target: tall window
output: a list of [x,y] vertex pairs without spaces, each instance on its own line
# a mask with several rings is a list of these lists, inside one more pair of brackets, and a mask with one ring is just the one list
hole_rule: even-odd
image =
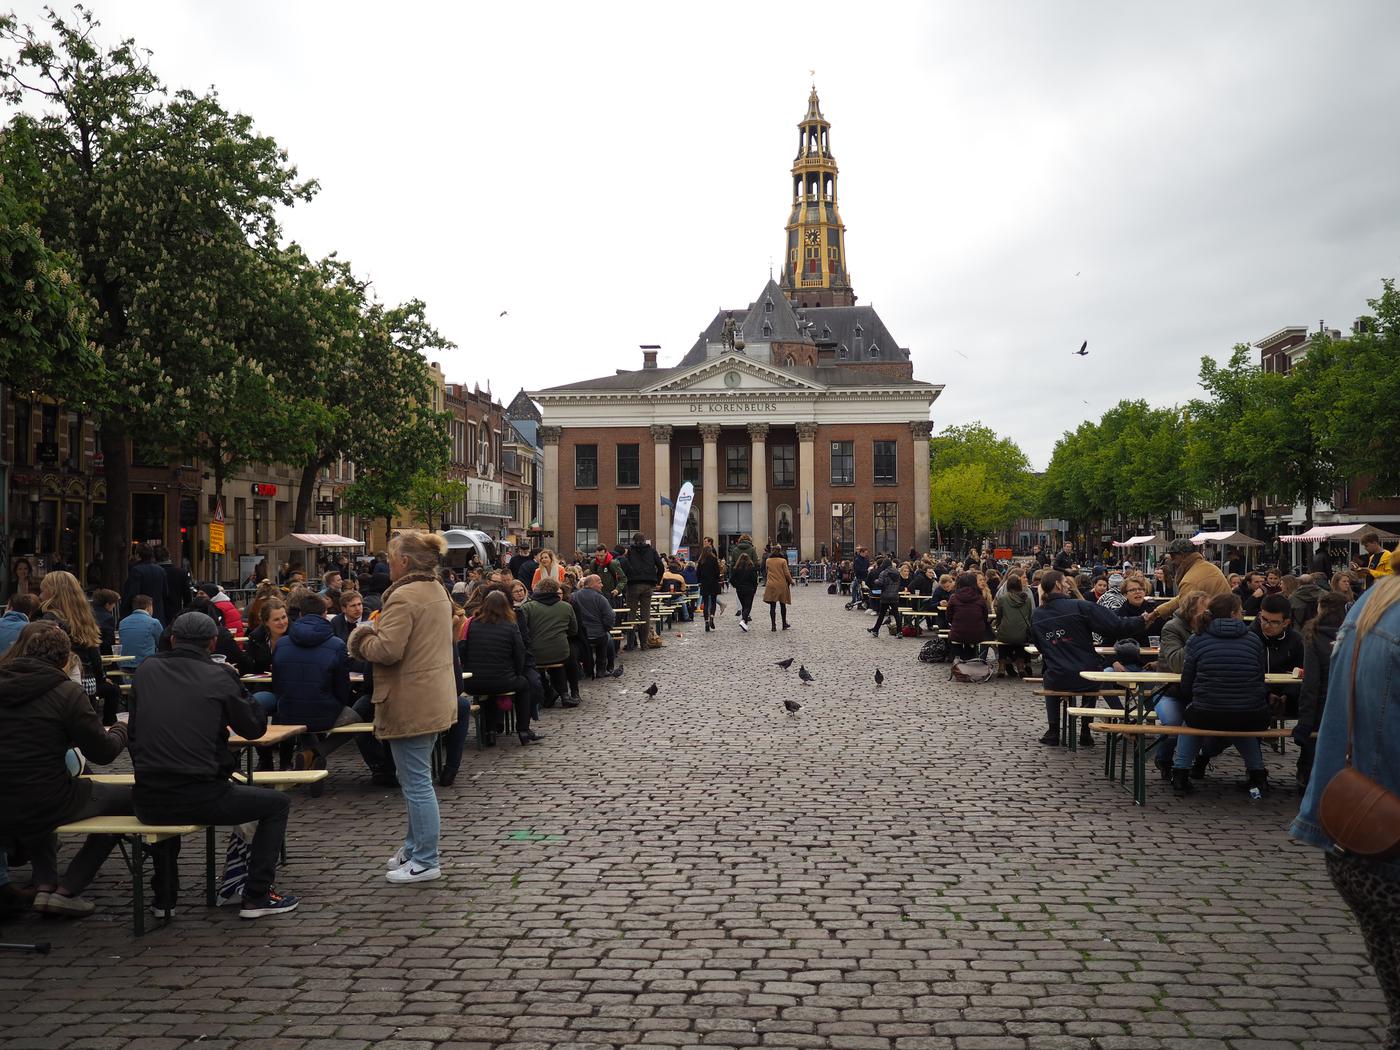
[[14,404],[14,446],[13,457],[16,465],[29,465],[31,461],[32,437],[32,404],[29,400],[16,398]]
[[69,470],[77,471],[81,470],[83,449],[83,418],[81,413],[74,412],[69,414],[68,431],[68,453],[66,461],[66,465]]
[[896,441],[878,440],[873,443],[873,479],[875,485],[893,485],[897,483],[897,445]]
[[854,454],[854,441],[832,441],[831,446],[831,485],[853,485],[855,481]]
[[725,451],[726,459],[726,488],[730,490],[747,490],[750,486],[750,447],[742,444],[737,446],[728,446]]
[[[640,504],[618,505],[617,528],[617,542],[622,543],[630,541],[631,536],[641,530],[641,523]],[[579,548],[587,551],[590,548]]]
[[898,504],[894,502],[876,502],[874,506],[874,543],[876,551],[899,553],[898,538]]
[[796,486],[796,447],[791,445],[774,445],[770,451],[772,465],[773,479],[772,483],[775,488],[791,488]]
[[598,507],[594,505],[578,505],[575,509],[576,526],[575,531],[575,548],[579,550],[590,551],[596,548],[598,541]]
[[854,551],[855,543],[854,503],[832,503],[831,538],[833,557],[838,551],[842,557],[850,557]]
[[[597,444],[593,444],[575,445],[575,488],[596,488],[598,484]],[[596,531],[596,507],[594,527]]]
[[622,487],[636,487],[640,485],[640,445],[635,444],[618,444],[617,449],[617,486]]
[[703,472],[703,449],[699,446],[681,446],[679,450],[679,471],[681,483],[690,482],[697,488],[701,487]]

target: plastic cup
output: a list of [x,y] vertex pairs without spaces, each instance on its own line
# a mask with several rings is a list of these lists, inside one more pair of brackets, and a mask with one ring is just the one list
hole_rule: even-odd
[[214,653],[210,655],[212,661],[219,664],[226,664],[227,658],[225,654],[218,653]]

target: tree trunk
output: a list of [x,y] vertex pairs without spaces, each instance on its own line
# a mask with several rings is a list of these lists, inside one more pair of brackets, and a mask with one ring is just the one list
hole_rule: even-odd
[[305,532],[310,514],[313,492],[319,471],[329,463],[329,457],[321,456],[304,467],[300,480],[294,516],[293,532]]
[[101,549],[103,558],[103,585],[111,589],[121,592],[128,572],[131,532],[129,458],[125,427],[118,418],[103,418],[98,431],[98,441],[102,454],[107,488]]

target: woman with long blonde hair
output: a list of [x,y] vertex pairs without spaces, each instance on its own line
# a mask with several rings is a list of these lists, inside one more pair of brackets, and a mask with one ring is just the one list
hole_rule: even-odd
[[101,633],[91,608],[76,577],[66,570],[48,572],[41,581],[40,598],[42,611],[62,620],[70,639],[73,653],[78,657],[82,670],[81,683],[90,700],[101,698],[103,705],[103,723],[110,726],[115,723],[120,703],[120,691],[106,677],[101,658]]
[[[1332,779],[1348,764],[1393,794],[1400,794],[1400,641],[1400,577],[1390,575],[1368,588],[1351,608],[1338,631],[1316,745],[1314,765],[1300,811],[1289,832],[1294,839],[1325,850],[1327,871],[1338,893],[1357,918],[1369,957],[1385,998],[1390,1018],[1385,1047],[1400,1047],[1400,865],[1393,859],[1372,858],[1341,850],[1319,819],[1322,797]],[[1295,733],[1306,739],[1313,728],[1300,721]]]
[[537,559],[538,566],[532,577],[531,588],[533,591],[543,579],[552,579],[561,584],[564,582],[564,569],[552,550],[544,549],[539,552]]

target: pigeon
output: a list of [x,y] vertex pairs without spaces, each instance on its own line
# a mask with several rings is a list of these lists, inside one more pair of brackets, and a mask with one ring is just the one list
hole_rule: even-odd
[[784,707],[790,715],[795,715],[801,708],[802,704],[790,699],[786,699],[782,702]]
[[790,669],[791,665],[794,661],[794,658],[789,658],[775,662],[777,663],[775,664],[786,671]]
[[502,310],[499,314],[498,316],[501,317],[507,316],[508,312],[507,310]]
[[811,683],[816,680],[807,670],[804,665],[799,665],[799,677],[805,685]]
[[648,697],[654,699],[658,692],[658,686],[654,681],[644,692]]
[[885,679],[878,666],[875,671],[874,678],[877,688],[883,685]]
[[1087,340],[1085,340],[1079,349],[1073,353],[1079,356],[1087,356],[1088,353],[1087,348]]

